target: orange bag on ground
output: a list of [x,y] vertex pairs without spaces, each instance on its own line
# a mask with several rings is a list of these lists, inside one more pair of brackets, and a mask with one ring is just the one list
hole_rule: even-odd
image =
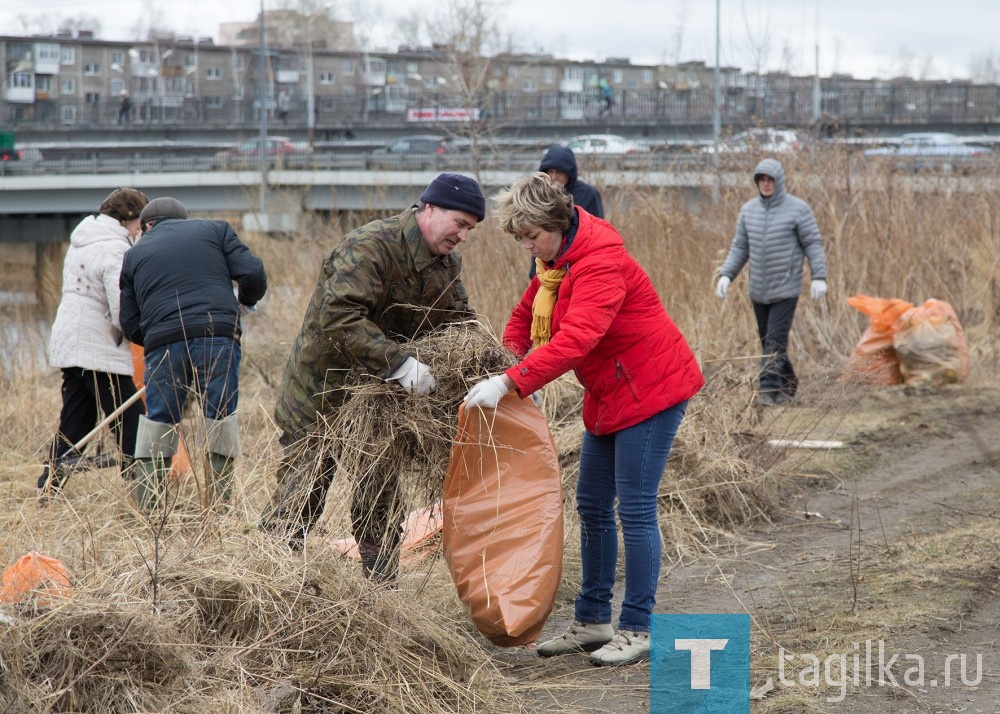
[[[178,440],[178,451],[171,459],[171,467],[169,477],[172,482],[177,483],[192,473],[192,468],[183,438]],[[144,347],[132,343],[131,349],[133,364],[133,382],[137,390],[144,386]],[[142,401],[145,405],[145,394]]]
[[453,446],[444,486],[443,550],[459,594],[478,630],[497,646],[508,647],[535,642],[554,604],[561,579],[563,552],[563,504],[557,451],[545,417],[532,401],[510,394],[501,400],[496,410],[459,407],[458,435]]
[[0,602],[18,603],[35,597],[38,605],[49,606],[53,604],[52,598],[63,599],[72,597],[73,591],[64,565],[59,560],[43,554],[32,551],[20,558],[4,571],[2,578],[2,590],[0,590]]
[[[434,537],[442,533],[443,524],[442,505],[440,501],[431,505],[412,511],[403,522],[400,549],[401,563],[408,564],[418,562],[433,552]],[[356,540],[352,537],[335,540],[332,545],[337,551],[355,560],[361,559]]]
[[937,385],[967,380],[969,369],[968,345],[964,331],[953,308],[949,303],[930,298],[920,306],[908,310],[896,321],[893,341],[893,345],[900,361],[900,370],[905,383],[925,383]]
[[899,366],[899,359],[893,347],[896,320],[909,309],[913,307],[912,303],[897,299],[876,298],[865,295],[856,295],[846,299],[849,305],[870,317],[870,324],[853,350],[846,367],[842,379],[880,385],[893,385],[903,383],[903,378]]

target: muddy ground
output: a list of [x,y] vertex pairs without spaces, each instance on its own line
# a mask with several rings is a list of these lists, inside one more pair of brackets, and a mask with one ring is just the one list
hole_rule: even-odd
[[[807,387],[796,405],[763,413],[758,428],[782,437],[793,424],[809,423],[810,438],[843,441],[841,450],[792,449],[782,463],[785,503],[773,520],[743,532],[738,545],[664,568],[656,611],[679,613],[748,613],[752,616],[752,712],[859,712],[870,713],[941,712],[998,713],[1000,703],[1000,389],[954,388],[938,391],[880,388],[845,395],[835,404],[811,396]],[[649,664],[619,668],[593,668],[582,655],[543,660],[525,649],[498,652],[536,712],[648,712]],[[545,632],[557,632],[572,619],[572,588],[564,588]],[[808,653],[824,661],[834,654],[831,676],[809,672]],[[957,658],[952,658],[948,686],[944,686],[947,655],[967,655],[964,683]],[[779,647],[788,657],[782,678],[778,669]],[[847,662],[846,684],[840,685],[839,661]],[[885,669],[879,670],[878,642],[884,647]],[[866,665],[866,643],[872,643],[872,665]],[[855,652],[858,656],[858,686],[854,686]],[[924,661],[920,677],[916,656]]]

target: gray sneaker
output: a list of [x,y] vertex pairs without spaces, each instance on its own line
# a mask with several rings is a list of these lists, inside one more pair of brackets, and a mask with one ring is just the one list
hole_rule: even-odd
[[563,634],[542,643],[537,647],[537,653],[541,656],[546,657],[581,652],[591,652],[604,646],[612,640],[614,633],[611,624],[589,624],[575,621]]
[[592,653],[589,658],[591,663],[597,666],[605,666],[626,665],[648,659],[650,654],[650,633],[619,630],[609,642]]

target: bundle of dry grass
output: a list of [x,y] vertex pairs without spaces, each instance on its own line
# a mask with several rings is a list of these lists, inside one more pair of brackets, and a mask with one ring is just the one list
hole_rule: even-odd
[[327,420],[323,434],[324,448],[337,459],[339,469],[350,478],[357,480],[382,474],[401,474],[406,491],[421,504],[438,500],[456,430],[459,405],[473,384],[498,373],[514,364],[513,356],[483,324],[470,321],[450,325],[409,343],[406,347],[417,359],[430,367],[438,389],[427,397],[416,397],[403,392],[395,382],[387,383],[379,379],[361,378],[350,389],[350,399]]
[[5,711],[76,711],[99,712],[154,710],[172,690],[183,689],[183,678],[191,673],[194,662],[193,654],[176,635],[170,625],[154,615],[149,608],[124,608],[99,600],[81,596],[52,609],[33,610],[29,604],[11,616],[5,635],[0,640],[0,658],[6,671],[0,686]]
[[253,533],[238,537],[231,531],[191,533],[182,529],[165,533],[157,548],[137,540],[132,556],[115,553],[114,573],[102,572],[73,599],[48,610],[8,609],[7,632],[0,642],[0,659],[7,670],[0,686],[0,703],[5,711],[129,712],[134,711],[220,712],[447,712],[471,710],[516,710],[502,678],[475,637],[462,636],[456,608],[416,608],[400,593],[359,590],[355,566],[325,550],[304,559],[289,558],[287,550],[265,535]]

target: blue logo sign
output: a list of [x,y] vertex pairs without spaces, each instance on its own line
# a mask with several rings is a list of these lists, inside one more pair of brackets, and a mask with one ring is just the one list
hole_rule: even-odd
[[650,714],[750,714],[750,615],[683,615],[663,614],[651,616],[650,688]]

